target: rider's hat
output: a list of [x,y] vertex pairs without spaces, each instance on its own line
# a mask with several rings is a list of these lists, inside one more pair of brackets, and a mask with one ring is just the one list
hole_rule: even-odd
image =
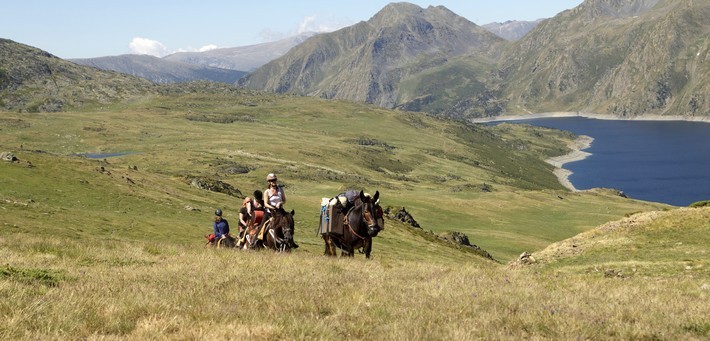
[[269,173],[267,176],[267,181],[275,181],[277,180],[277,176],[273,173]]

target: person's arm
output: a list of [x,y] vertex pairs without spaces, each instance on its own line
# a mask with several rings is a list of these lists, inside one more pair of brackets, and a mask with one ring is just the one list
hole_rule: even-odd
[[239,221],[241,226],[248,226],[248,224],[245,220],[244,217],[244,213],[240,212],[239,217]]

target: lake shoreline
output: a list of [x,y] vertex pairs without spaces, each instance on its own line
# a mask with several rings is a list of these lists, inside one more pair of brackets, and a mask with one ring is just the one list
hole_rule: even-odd
[[[604,115],[592,113],[576,112],[548,112],[541,113],[518,115],[504,115],[487,118],[473,119],[469,122],[476,123],[487,123],[513,121],[530,120],[552,118],[581,118],[612,121],[674,121],[691,122],[710,123],[710,117],[669,116],[653,115],[625,118],[609,115]],[[579,135],[577,139],[567,145],[572,151],[567,154],[545,160],[545,162],[554,166],[553,173],[564,187],[571,191],[576,192],[580,191],[570,182],[570,177],[574,172],[562,167],[567,163],[583,160],[593,154],[582,151],[590,147],[594,138],[584,135]]]
[[471,119],[471,123],[485,123],[511,121],[528,120],[544,118],[554,118],[577,117],[592,119],[607,120],[632,121],[676,121],[699,122],[710,123],[710,117],[669,116],[661,115],[647,115],[630,118],[626,118],[610,115],[604,115],[592,113],[574,112],[548,112],[546,113],[541,113],[518,115],[504,115],[493,117]]
[[556,167],[554,168],[553,173],[561,184],[568,189],[574,192],[578,192],[578,191],[568,178],[573,174],[573,172],[563,168],[563,165],[571,162],[583,160],[592,154],[584,151],[584,150],[589,148],[594,140],[591,136],[581,135],[578,138],[568,144],[568,146],[572,151],[567,154],[547,159],[544,161]]

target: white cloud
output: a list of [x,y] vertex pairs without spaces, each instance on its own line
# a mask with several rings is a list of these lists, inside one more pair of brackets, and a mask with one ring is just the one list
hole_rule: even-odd
[[191,47],[185,48],[180,48],[176,50],[171,50],[163,44],[161,42],[147,38],[135,37],[129,44],[130,51],[134,54],[141,54],[150,55],[158,57],[163,57],[176,52],[203,52],[219,48],[219,46],[213,44],[209,44],[197,49]]
[[352,25],[352,21],[348,19],[343,19],[331,18],[326,21],[314,15],[305,17],[299,24],[298,27],[288,32],[278,32],[267,29],[260,32],[260,35],[263,41],[267,42],[274,41],[301,34],[310,32],[323,33],[332,32],[347,26]]
[[315,16],[306,16],[299,25],[297,32],[298,34],[310,32],[323,33],[332,32],[344,27],[351,25],[351,23],[347,20],[332,18],[328,20],[324,21],[319,18]]
[[132,53],[137,54],[143,54],[150,55],[158,57],[162,57],[170,53],[166,46],[161,43],[157,41],[146,38],[136,37],[129,43],[129,48]]
[[209,45],[204,46],[198,49],[199,52],[203,52],[213,50],[219,48],[218,46],[213,44],[209,44]]

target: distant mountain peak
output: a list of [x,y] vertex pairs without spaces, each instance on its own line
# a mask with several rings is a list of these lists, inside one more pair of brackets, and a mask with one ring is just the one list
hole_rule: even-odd
[[443,6],[429,6],[425,9],[417,5],[405,2],[389,3],[367,22],[375,26],[384,27],[389,27],[395,25],[399,22],[413,19],[414,18],[423,18],[429,20],[449,20],[454,21],[467,20]]
[[539,19],[534,21],[525,21],[509,20],[502,23],[491,23],[483,25],[484,28],[502,38],[512,41],[520,39],[545,19]]

